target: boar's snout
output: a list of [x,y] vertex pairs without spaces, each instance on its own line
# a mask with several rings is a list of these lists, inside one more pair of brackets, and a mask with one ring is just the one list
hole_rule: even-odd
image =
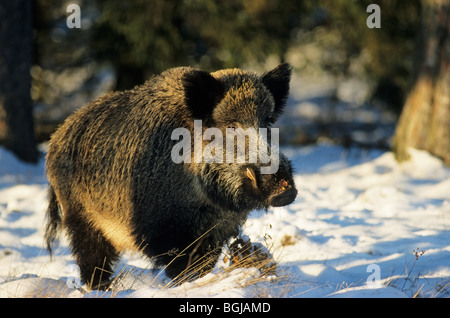
[[257,191],[261,190],[264,194],[266,206],[279,207],[288,205],[294,201],[297,195],[297,191],[293,180],[289,173],[283,172],[277,175],[259,175],[254,167],[248,166],[244,168],[245,175],[252,184],[252,189]]
[[282,187],[285,189],[283,189],[279,192],[271,195],[268,200],[270,206],[277,207],[288,205],[294,201],[297,195],[297,190],[291,186],[287,185],[287,187]]

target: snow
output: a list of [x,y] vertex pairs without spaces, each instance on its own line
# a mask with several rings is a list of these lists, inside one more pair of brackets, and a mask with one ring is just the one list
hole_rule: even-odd
[[0,148],[0,297],[222,297],[226,298],[247,297],[450,297],[450,170],[438,159],[423,151],[410,148],[411,160],[401,164],[396,162],[391,152],[378,150],[348,149],[331,144],[321,143],[316,145],[284,148],[283,152],[292,160],[299,194],[296,200],[289,206],[271,209],[267,212],[257,211],[251,213],[242,232],[254,242],[263,244],[272,254],[277,264],[277,274],[261,277],[259,270],[252,268],[227,269],[228,265],[221,259],[212,273],[200,279],[174,287],[168,286],[169,281],[162,270],[152,268],[152,264],[137,254],[127,254],[122,257],[115,271],[117,278],[113,290],[108,292],[86,291],[79,285],[78,270],[68,248],[67,241],[63,238],[51,261],[43,246],[44,221],[47,181],[45,175],[44,155],[37,165],[22,164],[7,150]]

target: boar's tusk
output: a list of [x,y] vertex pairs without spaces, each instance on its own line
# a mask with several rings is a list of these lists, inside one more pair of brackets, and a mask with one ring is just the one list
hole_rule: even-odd
[[253,170],[249,168],[246,169],[246,174],[249,179],[252,180],[252,185],[256,188],[258,188],[257,185],[256,177]]

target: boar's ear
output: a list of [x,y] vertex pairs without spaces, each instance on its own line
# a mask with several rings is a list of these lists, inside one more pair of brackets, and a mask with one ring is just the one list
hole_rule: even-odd
[[185,95],[185,101],[194,118],[197,119],[205,119],[210,116],[214,108],[223,96],[224,92],[224,88],[222,84],[209,73],[204,71],[196,70],[192,70],[185,74],[182,79]]
[[262,75],[262,82],[272,94],[275,102],[275,106],[273,116],[274,121],[281,114],[286,103],[287,98],[289,93],[289,84],[291,76],[292,67],[287,63],[283,63],[278,66],[274,69]]

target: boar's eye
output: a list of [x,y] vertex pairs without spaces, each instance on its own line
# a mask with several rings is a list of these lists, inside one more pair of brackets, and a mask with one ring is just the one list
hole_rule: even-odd
[[226,127],[226,128],[235,129],[239,128],[241,126],[237,123],[235,122],[231,122],[227,124]]
[[265,128],[269,128],[275,123],[276,119],[277,118],[275,118],[271,115],[270,115],[266,117],[261,121],[261,125],[260,126]]

